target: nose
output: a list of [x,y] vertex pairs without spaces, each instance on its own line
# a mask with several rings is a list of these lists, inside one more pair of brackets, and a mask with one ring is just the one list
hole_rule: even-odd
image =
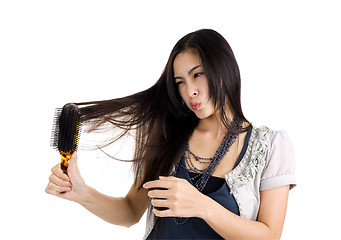
[[190,85],[188,87],[188,94],[191,98],[196,97],[199,93],[197,86],[194,84]]

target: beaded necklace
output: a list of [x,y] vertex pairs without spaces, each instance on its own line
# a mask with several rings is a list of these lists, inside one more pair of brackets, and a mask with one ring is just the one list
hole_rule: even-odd
[[[204,189],[210,177],[222,159],[229,150],[229,149],[235,141],[238,135],[231,133],[229,130],[224,137],[218,149],[215,154],[212,158],[203,158],[196,155],[189,150],[189,146],[188,141],[185,147],[185,151],[181,153],[180,160],[184,158],[186,164],[188,169],[193,172],[197,173],[199,174],[191,179],[192,181],[201,175],[198,173],[203,173],[196,183],[194,185],[200,192]],[[191,160],[190,155],[192,155],[195,160],[201,163],[209,163],[206,169],[200,169],[196,168]],[[235,119],[232,123],[232,129],[240,130],[242,126],[242,121],[239,119]],[[176,217],[174,219],[177,225],[181,225],[187,222],[188,218],[184,218],[186,220],[179,222]],[[172,175],[176,177],[177,170],[181,163],[179,161],[176,166],[174,171]],[[182,220],[183,218],[177,218]]]

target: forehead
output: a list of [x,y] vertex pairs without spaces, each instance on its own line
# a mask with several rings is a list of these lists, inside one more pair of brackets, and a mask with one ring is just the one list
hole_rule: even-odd
[[190,49],[180,52],[175,58],[173,64],[174,74],[177,74],[186,73],[191,69],[196,66],[201,65],[201,60],[198,52],[194,49]]

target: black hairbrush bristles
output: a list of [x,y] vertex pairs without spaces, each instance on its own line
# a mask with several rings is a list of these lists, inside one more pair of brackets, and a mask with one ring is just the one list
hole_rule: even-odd
[[69,104],[64,105],[62,109],[56,109],[51,141],[51,146],[56,149],[58,149],[61,155],[61,161],[62,159],[61,167],[64,173],[67,173],[68,161],[73,153],[77,150],[80,133],[81,127],[80,121],[81,115],[77,105],[71,103],[67,103]]

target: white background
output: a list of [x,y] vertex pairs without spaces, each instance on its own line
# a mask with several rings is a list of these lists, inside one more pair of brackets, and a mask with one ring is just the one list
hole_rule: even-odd
[[[296,154],[296,174],[299,185],[290,192],[288,211],[282,239],[336,239],[338,235],[340,210],[340,122],[340,59],[341,53],[340,18],[340,8],[337,1],[260,1],[107,1],[30,1],[2,0],[0,4],[0,19],[1,139],[1,195],[0,199],[1,239],[127,239],[141,239],[144,233],[145,219],[129,229],[108,224],[74,203],[46,194],[45,189],[52,166],[59,162],[59,156],[49,145],[54,108],[59,107],[66,103],[116,98],[144,90],[156,82],[164,67],[173,46],[185,34],[201,28],[213,28],[225,37],[233,49],[240,67],[242,79],[242,102],[245,115],[255,126],[266,125],[275,129],[286,129],[293,142]],[[107,195],[124,196],[130,188],[132,177],[129,164],[109,159],[100,153],[79,150],[79,167],[86,182]],[[133,146],[126,143],[124,153],[132,155]]]

